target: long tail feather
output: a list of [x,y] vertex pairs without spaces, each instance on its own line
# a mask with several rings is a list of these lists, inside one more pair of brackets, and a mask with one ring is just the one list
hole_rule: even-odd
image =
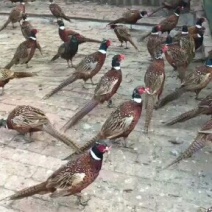
[[[83,152],[91,148],[97,141],[101,139],[101,134],[98,134],[94,137],[83,146],[80,148],[80,151]],[[75,153],[70,155],[63,159],[61,160],[70,160],[70,159],[78,154],[76,151]]]
[[65,15],[62,17],[62,18],[70,22],[71,22],[70,18]]
[[62,134],[59,132],[54,128],[53,127],[51,124],[47,124],[49,125],[44,125],[43,128],[43,130],[51,135],[56,138],[63,142],[65,144],[69,146],[73,149],[78,153],[81,153],[79,146],[73,141],[69,138],[63,134]]
[[85,41],[88,42],[101,43],[103,41],[98,40],[85,37]]
[[158,8],[148,15],[148,17],[152,16],[153,14],[163,9],[165,7],[163,6],[162,6]]
[[13,200],[21,199],[27,197],[37,194],[40,194],[38,193],[46,191],[48,194],[48,191],[46,187],[46,182],[42,182],[44,183],[37,184],[37,185],[26,188],[17,192],[13,195],[9,196],[8,199]]
[[64,87],[72,83],[78,79],[79,78],[75,75],[72,75],[55,88],[42,98],[45,99],[47,99],[56,93]]
[[35,72],[30,72],[32,73],[28,72],[14,72],[14,78],[21,78],[30,77],[37,76],[37,73]]
[[169,94],[165,97],[163,99],[159,100],[155,106],[155,110],[156,109],[160,108],[164,106],[168,103],[178,98],[185,92],[187,91],[182,87],[175,90],[175,91]]
[[171,163],[163,168],[162,169],[162,170],[166,169],[175,164],[180,162],[182,160],[190,157],[199,150],[203,148],[206,144],[207,140],[205,137],[205,135],[198,135],[194,142],[186,149],[188,150],[186,150],[176,159]]
[[119,23],[124,23],[125,22],[125,18],[121,18],[117,19],[109,23],[108,25]]
[[151,34],[151,31],[149,32],[140,38],[139,41],[142,41],[146,38]]
[[99,102],[97,100],[93,99],[91,100],[78,112],[63,126],[64,133],[65,132],[70,128],[76,124],[78,124],[76,123],[80,120],[91,111],[97,106]]
[[8,69],[9,69],[16,63],[16,59],[14,58],[3,68]]
[[61,55],[57,54],[50,60],[53,61],[54,61],[60,57],[60,56]]
[[5,23],[1,28],[0,31],[1,31],[6,28],[9,23],[11,22],[9,17],[8,19]]
[[201,114],[201,110],[198,108],[194,108],[196,109],[193,109],[182,114],[176,117],[172,120],[168,122],[164,125],[169,126],[170,126],[175,124],[179,122],[183,122],[193,118]]
[[128,40],[135,49],[138,50],[138,47],[137,47],[132,39],[133,38],[129,38],[129,40]]

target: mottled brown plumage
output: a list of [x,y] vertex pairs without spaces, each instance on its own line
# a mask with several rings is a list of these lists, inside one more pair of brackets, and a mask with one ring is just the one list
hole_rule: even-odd
[[[91,147],[97,141],[103,139],[114,140],[118,138],[123,138],[125,142],[125,147],[126,145],[126,140],[129,135],[133,130],[138,122],[140,118],[142,110],[142,100],[141,95],[150,90],[143,87],[139,86],[138,87],[134,89],[132,96],[132,100],[127,101],[118,106],[116,110],[112,112],[102,126],[102,127],[99,133],[93,138],[83,146],[79,149],[82,151],[85,151]],[[69,159],[72,155],[66,158],[64,159]]]
[[149,128],[152,117],[154,106],[156,101],[159,100],[160,96],[162,93],[164,85],[165,79],[164,60],[162,55],[162,51],[160,50],[157,54],[153,60],[153,61],[149,66],[145,74],[144,80],[146,88],[147,87],[148,87],[150,92],[147,92],[145,99],[146,113],[144,129],[145,134],[146,133],[148,133]]
[[212,119],[206,122],[198,133],[195,139],[185,151],[176,159],[171,163],[162,169],[166,169],[171,166],[177,163],[178,163],[184,159],[191,157],[191,156],[199,150],[203,148],[207,144],[211,144],[212,140]]
[[51,198],[61,197],[73,195],[80,195],[81,191],[87,187],[96,180],[102,167],[103,157],[104,153],[108,152],[110,148],[105,144],[95,144],[89,151],[81,155],[76,159],[67,163],[67,164],[62,166],[57,170],[45,181],[39,184],[24,189],[16,192],[16,193],[4,199],[12,200],[16,200],[31,196],[37,194],[45,194],[50,193]]
[[20,72],[14,72],[8,69],[3,69],[2,71],[1,69],[0,76],[0,87],[2,87],[2,95],[4,92],[4,86],[11,80],[17,78],[22,78],[35,76],[37,75],[36,73]]
[[193,71],[193,70],[187,74],[180,88],[178,88],[173,92],[169,94],[165,97],[163,99],[159,100],[156,106],[155,105],[155,109],[161,108],[162,107],[168,103],[180,97],[183,93],[188,92],[195,92],[196,94],[196,99],[198,99],[198,96],[201,90],[207,86],[211,81],[212,77],[212,59],[208,59],[208,60],[205,65],[198,67]]
[[200,115],[212,115],[212,94],[210,94],[200,102],[197,107],[182,114],[176,117],[170,121],[165,124],[168,126],[170,126],[180,122],[183,122],[196,117]]
[[30,60],[31,60],[34,55],[35,51],[37,47],[37,43],[36,36],[37,30],[35,29],[34,28],[31,32],[31,36],[25,41],[20,44],[17,48],[15,53],[11,61],[8,65],[5,66],[6,69],[10,69],[14,64],[26,64],[28,68],[28,64]]
[[24,13],[25,13],[25,2],[24,4],[23,0],[19,0],[20,4],[18,5],[13,9],[12,10],[9,15],[8,19],[5,23],[0,29],[0,31],[1,31],[6,28],[9,23],[11,22],[14,29],[14,23],[20,22],[22,18]]
[[79,44],[81,44],[87,42],[101,43],[102,41],[95,39],[88,38],[77,32],[73,30],[68,29],[68,30],[66,29],[63,21],[62,20],[58,20],[57,22],[59,27],[58,32],[60,37],[62,41],[67,42],[68,42],[73,35],[77,34],[79,35],[78,38]]
[[111,29],[113,29],[118,39],[121,43],[121,47],[124,45],[122,45],[124,41],[126,44],[126,49],[128,48],[127,46],[127,42],[130,42],[132,46],[134,46],[135,49],[138,50],[138,47],[137,47],[132,39],[131,33],[130,32],[128,28],[129,27],[127,27],[123,25],[120,25],[113,24],[109,25]]
[[59,18],[65,19],[67,21],[72,22],[69,20],[71,19],[67,17],[64,13],[62,9],[58,4],[52,2],[54,2],[53,0],[49,0],[50,3],[49,8],[53,16],[54,16],[58,19]]
[[100,46],[99,50],[89,55],[88,55],[83,59],[81,61],[77,66],[74,66],[75,70],[75,72],[58,86],[47,94],[44,98],[45,99],[46,99],[50,97],[56,93],[64,87],[70,84],[79,79],[82,79],[85,83],[89,78],[92,82],[93,75],[94,77],[101,69],[105,61],[106,57],[107,48],[111,45],[111,41],[109,40],[103,40]]
[[110,106],[111,102],[111,98],[117,91],[122,81],[122,74],[120,66],[120,62],[126,57],[123,55],[115,55],[112,59],[112,66],[110,70],[104,74],[97,85],[95,89],[93,98],[79,111],[65,124],[63,128],[64,130],[65,131],[73,126],[78,123],[79,120],[81,119],[97,106],[98,104],[102,104],[106,101],[108,101]]
[[52,125],[47,117],[43,111],[37,108],[27,105],[21,105],[16,107],[9,113],[9,114],[6,120],[2,119],[0,122],[0,125],[5,127],[9,129],[15,130],[21,134],[24,135],[28,133],[31,135],[33,132],[44,131],[63,142],[64,143],[74,149],[75,151],[80,152],[80,151],[77,145],[70,139],[64,135],[58,132]]

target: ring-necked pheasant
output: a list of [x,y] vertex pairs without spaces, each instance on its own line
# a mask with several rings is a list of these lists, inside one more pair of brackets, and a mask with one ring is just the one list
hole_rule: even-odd
[[70,30],[66,30],[64,23],[62,20],[58,20],[57,22],[59,27],[58,32],[60,37],[62,41],[67,42],[70,40],[71,36],[75,35],[73,34],[78,34],[80,35],[78,39],[80,45],[81,44],[87,42],[101,43],[102,41],[94,39],[88,38],[82,35],[75,31],[68,29]]
[[[147,133],[148,133],[149,128],[153,113],[154,106],[157,100],[159,100],[163,90],[165,79],[164,61],[163,57],[163,53],[161,50],[157,52],[157,54],[153,60],[153,61],[149,66],[145,74],[144,80],[145,84],[145,86],[149,88],[149,91],[145,96],[146,115],[145,119],[144,132]],[[166,48],[166,47],[167,46],[163,47]]]
[[177,43],[173,43],[173,40],[171,36],[169,35],[168,34],[166,41],[166,47],[164,50],[164,52],[166,59],[170,65],[175,69],[173,70],[177,70],[179,75],[178,76],[181,81],[182,82],[183,82],[187,69],[187,68],[189,64],[189,56],[186,51],[185,49],[181,48],[179,44]]
[[[43,111],[37,108],[27,105],[22,105],[15,107],[9,114],[6,120],[1,118],[0,122],[0,126],[8,129],[15,130],[21,134],[24,135],[28,133],[29,133],[31,139],[31,136],[33,132],[44,131],[63,142],[65,144],[69,146],[75,150],[76,151],[80,153],[79,147],[70,139],[56,130],[52,125],[47,117]],[[33,140],[28,140],[31,142]]]
[[160,25],[157,25],[152,28],[151,34],[148,38],[147,45],[147,49],[153,60],[155,58],[156,54],[160,49],[161,51],[163,39],[159,34],[160,29]]
[[56,93],[64,87],[70,84],[79,79],[81,79],[85,82],[89,79],[91,80],[92,84],[94,84],[92,80],[93,76],[95,76],[101,69],[105,61],[106,57],[106,53],[108,48],[111,44],[111,41],[109,40],[103,40],[100,46],[99,50],[89,55],[88,55],[83,59],[81,61],[78,65],[73,68],[75,68],[75,72],[63,82],[49,93],[43,98],[46,99],[50,97]]
[[146,16],[147,16],[147,11],[132,10],[128,9],[128,11],[124,13],[123,12],[123,17],[115,20],[109,23],[108,25],[120,23],[129,24],[131,24],[131,28],[133,23],[134,24],[138,23],[137,22],[137,21]]
[[[56,55],[50,60],[53,61],[54,61],[60,57],[66,60],[68,65],[68,67],[74,66],[73,65],[72,60],[74,56],[75,56],[78,51],[79,41],[79,39],[77,39],[81,36],[78,34],[76,34],[72,36],[69,41],[62,44],[58,49],[58,51]],[[70,66],[69,61],[71,61],[71,66]]]
[[111,29],[113,29],[118,39],[121,43],[121,47],[124,45],[122,45],[124,41],[126,44],[126,48],[124,49],[128,49],[127,44],[127,42],[130,42],[133,47],[137,50],[138,50],[138,47],[137,47],[132,39],[132,37],[130,32],[128,28],[129,27],[127,27],[123,25],[120,25],[113,24],[109,25]]
[[[119,105],[115,111],[113,111],[104,123],[99,133],[93,138],[83,146],[79,149],[82,151],[85,151],[91,147],[95,142],[99,140],[104,139],[114,140],[118,138],[123,138],[125,142],[125,147],[127,147],[126,139],[133,130],[138,122],[140,118],[142,111],[142,98],[141,96],[147,92],[149,92],[149,89],[141,86],[137,86],[133,91],[132,98],[132,100],[126,101]],[[73,155],[67,157],[63,160],[66,160],[73,156]]]
[[1,95],[3,95],[4,91],[4,86],[11,80],[17,78],[22,78],[35,76],[37,75],[36,73],[20,72],[14,72],[8,69],[5,69],[1,71],[0,74],[0,87],[2,87],[2,91]]
[[182,114],[176,117],[170,121],[165,124],[168,126],[170,126],[180,122],[183,122],[196,117],[200,115],[212,115],[212,94],[210,94],[200,102],[197,107]]
[[15,28],[14,23],[19,22],[20,22],[22,18],[24,13],[25,13],[25,2],[24,4],[23,0],[19,0],[20,4],[18,5],[13,9],[12,10],[9,15],[8,19],[5,23],[1,28],[0,31],[1,31],[6,28],[9,23],[11,22],[13,27],[14,28]]
[[188,92],[195,92],[196,94],[196,99],[198,99],[198,96],[201,90],[207,86],[211,81],[212,77],[212,59],[208,59],[206,62],[206,64],[196,68],[193,72],[193,70],[185,76],[184,82],[182,83],[180,88],[178,88],[173,92],[169,94],[165,97],[157,102],[155,109],[161,108],[162,107],[168,103],[180,97],[183,93]]
[[58,19],[59,18],[65,19],[67,21],[72,22],[69,20],[71,19],[67,17],[62,10],[62,9],[58,4],[54,3],[53,4],[54,0],[49,0],[50,3],[49,8],[53,16],[54,16]]
[[76,124],[80,120],[92,110],[99,104],[103,104],[106,100],[108,102],[108,106],[110,106],[112,102],[111,98],[117,91],[122,81],[122,74],[121,70],[120,63],[126,57],[123,55],[115,55],[112,59],[112,66],[110,70],[104,74],[98,83],[95,89],[93,98],[78,112],[65,124],[63,128],[64,130],[65,131]]
[[105,144],[95,144],[91,149],[74,160],[69,162],[65,165],[62,166],[58,169],[45,181],[41,183],[24,189],[19,191],[12,195],[3,199],[4,200],[16,200],[31,196],[37,194],[45,194],[50,193],[51,198],[61,197],[73,195],[77,196],[80,204],[85,204],[81,200],[81,191],[87,187],[96,180],[102,167],[103,157],[104,153],[108,152],[111,149]]
[[36,48],[38,48],[37,43],[36,35],[38,31],[35,29],[34,28],[31,32],[31,36],[27,40],[23,42],[18,46],[14,55],[11,61],[8,65],[5,66],[6,69],[10,69],[14,64],[26,64],[27,67],[29,67],[28,64],[30,60],[31,60],[34,55]]
[[206,122],[198,133],[195,139],[185,151],[171,163],[165,167],[164,166],[163,170],[166,169],[175,164],[178,163],[184,159],[191,157],[191,156],[199,150],[203,148],[205,146],[210,143],[212,143],[212,119],[207,122]]

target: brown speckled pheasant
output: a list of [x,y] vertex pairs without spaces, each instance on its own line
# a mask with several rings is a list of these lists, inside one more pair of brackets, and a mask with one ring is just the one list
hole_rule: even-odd
[[181,81],[182,82],[183,82],[186,72],[187,68],[189,64],[189,55],[187,55],[187,53],[185,49],[181,48],[179,44],[175,43],[173,43],[173,40],[171,36],[169,35],[168,34],[166,41],[166,47],[167,47],[164,52],[165,54],[165,56],[168,62],[174,69],[175,70],[177,70],[179,75],[178,76]]
[[137,23],[137,21],[146,16],[147,16],[147,11],[132,10],[128,9],[128,11],[124,13],[123,12],[123,17],[115,20],[109,23],[108,25],[120,23],[128,24],[132,24],[130,25]]
[[168,103],[180,97],[183,93],[188,92],[195,92],[196,94],[196,99],[198,99],[198,96],[201,90],[207,86],[211,81],[212,77],[212,59],[208,59],[206,62],[206,64],[196,68],[194,71],[192,71],[186,75],[185,79],[180,88],[178,88],[173,92],[162,99],[158,101],[157,106],[156,104],[155,109],[161,108],[162,107]]
[[13,58],[9,64],[5,66],[6,69],[10,69],[14,64],[26,64],[27,67],[29,67],[28,64],[30,60],[31,60],[34,55],[35,51],[37,47],[37,42],[36,37],[37,31],[38,30],[34,29],[31,31],[31,35],[27,40],[23,42],[18,46],[14,55]]
[[[60,57],[66,60],[68,65],[68,67],[74,66],[73,65],[72,60],[73,58],[76,54],[78,50],[79,42],[78,38],[81,36],[78,34],[76,34],[72,36],[69,41],[62,44],[58,49],[58,51],[56,55],[50,60],[53,61],[54,61]],[[71,66],[70,66],[69,61],[71,61]]]
[[[162,93],[164,85],[165,80],[165,76],[164,63],[163,54],[161,50],[159,50],[153,61],[149,66],[145,74],[144,80],[146,88],[147,86],[150,90],[150,92],[147,92],[146,95],[145,101],[146,111],[146,115],[144,128],[144,132],[147,133],[148,133],[149,128],[152,117],[154,107],[155,103],[160,97],[160,96]],[[163,47],[166,48],[166,47],[167,46]]]
[[127,44],[127,42],[130,42],[132,46],[134,46],[135,49],[138,50],[138,47],[137,47],[132,39],[131,33],[130,32],[128,28],[129,27],[127,27],[123,25],[120,25],[113,24],[109,25],[111,29],[113,29],[118,39],[121,43],[121,47],[124,45],[122,45],[124,41],[126,44],[126,49],[128,49]]
[[0,31],[1,31],[6,28],[9,23],[11,22],[13,27],[14,28],[15,28],[14,25],[14,23],[19,22],[20,22],[22,18],[24,13],[25,13],[25,2],[24,4],[23,0],[19,0],[20,4],[18,5],[13,9],[12,10],[9,15],[8,19],[5,23],[0,29]]
[[79,34],[78,38],[79,44],[81,44],[87,42],[101,43],[102,41],[94,39],[88,38],[82,35],[75,31],[68,29],[70,30],[66,30],[64,23],[62,20],[58,20],[57,22],[59,27],[58,32],[60,37],[62,41],[67,42],[70,40],[71,36],[73,36],[75,34]]
[[87,187],[96,180],[102,167],[103,157],[104,153],[108,152],[111,149],[105,144],[95,144],[89,151],[81,155],[76,159],[67,163],[67,164],[62,166],[58,169],[45,181],[39,184],[24,189],[16,192],[16,193],[4,199],[5,200],[16,200],[31,196],[37,194],[45,194],[50,193],[51,198],[61,197],[73,195],[77,196],[80,204],[85,204],[81,200],[81,191]]
[[[116,110],[112,112],[105,122],[104,123],[99,133],[82,147],[79,150],[84,151],[88,149],[97,141],[101,139],[105,139],[114,140],[118,138],[123,138],[125,142],[125,147],[127,147],[126,139],[133,130],[138,122],[140,118],[142,111],[142,99],[141,95],[144,94],[149,91],[149,90],[150,89],[139,86],[133,90],[132,99],[132,100],[127,101],[118,106]],[[66,160],[73,156],[73,155],[66,157],[65,160]]]
[[152,29],[151,35],[148,37],[147,46],[148,51],[152,58],[153,59],[155,58],[156,54],[160,49],[161,51],[162,45],[161,46],[163,39],[159,34],[160,29],[160,25],[156,26],[155,25]]
[[[49,120],[46,116],[43,111],[37,108],[27,105],[22,105],[15,107],[9,114],[6,120],[2,119],[1,118],[0,123],[1,127],[5,127],[8,129],[15,130],[21,134],[22,135],[24,135],[28,133],[30,134],[30,139],[31,139],[31,135],[33,132],[44,131],[51,135],[52,136],[58,139],[75,150],[76,151],[80,153],[80,151],[78,147],[74,142],[64,135],[58,132],[52,125]],[[28,140],[31,142],[33,140]]]
[[212,119],[207,122],[206,122],[198,133],[196,138],[195,139],[185,151],[176,159],[171,163],[162,169],[166,169],[171,166],[177,163],[178,163],[184,159],[191,157],[191,156],[199,150],[201,149],[208,144],[211,144],[212,140]]
[[5,93],[4,92],[4,86],[11,80],[17,78],[22,78],[35,76],[37,75],[36,73],[20,72],[14,72],[8,69],[3,69],[0,73],[0,87],[2,87],[2,92],[1,94]]
[[92,78],[100,71],[105,61],[106,57],[106,53],[108,48],[111,44],[111,41],[109,40],[103,40],[100,46],[99,50],[91,54],[86,56],[78,65],[74,67],[76,69],[74,73],[58,86],[45,96],[44,99],[46,99],[50,97],[56,93],[64,87],[70,84],[79,79],[82,79],[85,83],[89,78],[91,81],[93,85],[93,83]]
[[53,0],[49,0],[50,3],[49,8],[53,16],[54,16],[58,19],[59,18],[65,19],[65,20],[70,22],[70,18],[67,17],[64,13],[59,5],[55,3],[52,2],[54,2]]
[[95,89],[93,98],[78,112],[65,124],[63,129],[66,131],[68,129],[76,124],[81,119],[91,111],[99,104],[103,104],[106,100],[108,102],[108,106],[110,106],[112,102],[111,98],[117,91],[122,81],[122,74],[121,70],[120,63],[126,57],[123,55],[115,55],[112,59],[112,68],[107,72],[106,72],[100,80]]
[[183,122],[196,117],[203,114],[206,115],[212,115],[212,94],[210,94],[199,103],[197,107],[182,114],[176,117],[170,121],[165,124],[168,126],[170,126],[180,122]]

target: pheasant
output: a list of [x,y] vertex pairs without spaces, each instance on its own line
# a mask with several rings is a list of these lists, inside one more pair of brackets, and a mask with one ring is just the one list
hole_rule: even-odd
[[167,126],[170,126],[180,122],[183,122],[196,117],[203,114],[206,115],[212,115],[212,94],[209,94],[208,96],[201,101],[198,105],[199,106],[195,108],[180,115],[176,117],[172,120],[166,123]]
[[78,112],[64,125],[64,129],[65,131],[69,128],[73,126],[81,119],[97,106],[98,104],[102,104],[106,101],[108,101],[108,105],[109,107],[112,103],[111,98],[117,91],[122,81],[122,74],[120,64],[121,61],[125,59],[125,55],[115,55],[112,59],[112,68],[107,72],[106,72],[100,80],[95,89],[93,98]]
[[16,107],[9,113],[9,114],[6,120],[2,119],[0,121],[0,126],[8,129],[15,130],[21,134],[23,135],[29,133],[30,137],[30,142],[32,141],[31,136],[33,132],[44,131],[51,135],[52,136],[60,140],[64,143],[72,148],[76,151],[80,153],[80,151],[78,147],[74,142],[64,135],[60,133],[55,129],[54,128],[42,110],[39,109],[28,105],[21,105]]
[[[162,93],[164,85],[165,79],[165,68],[164,61],[162,53],[162,51],[160,50],[155,57],[153,61],[149,66],[145,74],[144,80],[145,84],[145,86],[149,88],[151,92],[147,93],[146,94],[145,102],[146,110],[146,115],[144,129],[144,133],[148,133],[149,127],[152,117],[154,106],[157,99],[159,99]],[[167,48],[166,46],[163,48]]]
[[[184,8],[182,7],[177,7],[175,11],[174,10],[174,14],[161,21],[158,25],[160,25],[160,30],[162,33],[167,32],[168,34],[169,35],[171,31],[172,30],[177,26],[181,10],[182,9]],[[141,40],[143,40],[151,34],[151,32],[149,32],[149,33],[142,37]]]
[[66,60],[69,68],[70,67],[71,67],[69,63],[70,60],[71,62],[72,68],[73,66],[72,60],[73,58],[76,54],[78,50],[79,40],[80,35],[78,34],[76,34],[71,37],[70,41],[64,43],[58,48],[58,52],[57,53],[51,60],[52,61],[54,61],[60,57]]
[[198,133],[195,139],[185,151],[176,159],[171,163],[165,167],[164,166],[163,170],[166,169],[175,164],[178,163],[184,159],[191,157],[191,156],[199,150],[203,148],[207,144],[212,142],[212,119],[207,122],[206,122]]
[[[137,22],[137,21],[146,16],[147,16],[147,11],[131,10],[129,8],[127,12],[123,13],[123,17],[115,20],[109,23],[108,25],[116,24],[119,23],[130,24],[130,25],[138,23]],[[132,26],[131,27],[132,29]]]
[[[114,140],[118,138],[123,138],[125,142],[125,147],[127,147],[126,139],[133,130],[138,122],[141,115],[142,109],[142,99],[141,95],[147,93],[145,92],[149,92],[149,90],[150,89],[139,86],[133,90],[132,99],[133,100],[126,101],[119,105],[115,111],[113,111],[104,123],[99,133],[93,138],[83,146],[79,150],[84,151],[88,149],[97,141],[101,139],[105,139]],[[67,157],[63,160],[67,160],[74,155],[71,155]],[[73,153],[76,154],[78,153]]]
[[79,38],[78,39],[79,44],[81,44],[87,42],[101,43],[101,41],[99,40],[88,38],[82,35],[75,31],[71,30],[66,30],[65,27],[64,22],[62,20],[58,20],[57,22],[59,27],[58,32],[60,37],[62,41],[67,42],[70,40],[71,36],[73,36],[75,34],[79,34]]
[[195,92],[196,94],[196,99],[198,99],[198,96],[201,90],[207,86],[211,81],[212,77],[212,59],[208,59],[206,62],[206,64],[196,68],[194,71],[192,71],[186,75],[186,76],[183,83],[182,83],[180,88],[178,88],[173,92],[169,94],[165,97],[163,99],[159,100],[155,107],[155,109],[161,108],[162,107],[168,103],[180,97],[183,93],[188,92]]
[[151,34],[148,39],[147,44],[147,48],[149,53],[153,59],[155,58],[156,54],[160,49],[161,51],[163,38],[159,36],[160,26],[159,24],[158,26],[154,26],[152,29]]
[[103,40],[100,46],[99,50],[89,55],[88,55],[83,59],[81,61],[78,65],[74,67],[76,69],[74,73],[64,81],[58,86],[45,96],[44,99],[46,99],[50,97],[56,93],[64,87],[70,84],[79,79],[81,79],[85,82],[89,79],[91,80],[92,84],[94,84],[92,80],[93,76],[95,76],[101,69],[105,61],[106,57],[106,53],[108,48],[111,44],[111,41],[109,40]]
[[2,87],[2,94],[1,92],[2,96],[4,92],[4,86],[11,80],[17,78],[22,78],[35,76],[37,75],[36,73],[20,72],[14,72],[8,69],[5,69],[1,71],[0,74],[0,87]]
[[187,52],[176,43],[173,43],[173,40],[171,36],[169,35],[168,34],[166,41],[166,47],[164,50],[164,52],[166,59],[170,65],[175,69],[173,70],[177,70],[179,75],[178,76],[181,81],[182,83],[185,77],[186,71],[189,64],[189,55],[187,55]]
[[64,13],[59,5],[55,3],[52,2],[54,2],[53,0],[49,0],[50,3],[49,8],[53,16],[54,16],[58,19],[59,18],[65,19],[67,21],[72,22],[69,20],[71,19],[67,17]]
[[20,4],[18,5],[13,9],[12,10],[9,15],[8,19],[5,23],[0,29],[0,31],[1,31],[6,28],[9,23],[11,22],[13,27],[14,28],[15,28],[14,23],[19,22],[20,22],[22,18],[24,13],[25,13],[25,2],[24,4],[23,0],[19,0]]
[[157,9],[150,14],[149,16],[151,16],[155,13],[163,9],[172,10],[176,9],[177,7],[181,7],[185,8],[183,7],[188,7],[189,4],[183,0],[171,0],[167,1],[167,0],[163,2],[162,1],[162,6]]
[[16,193],[8,197],[4,198],[4,200],[16,200],[35,195],[36,194],[45,194],[50,193],[51,198],[61,197],[73,195],[77,196],[80,204],[85,204],[81,200],[81,191],[87,187],[95,181],[101,171],[104,153],[108,152],[111,149],[105,144],[99,144],[97,143],[87,152],[81,155],[73,161],[70,161],[66,164],[62,166],[58,169],[45,181],[34,186],[32,186],[16,192]]
[[38,31],[35,29],[34,28],[31,32],[31,36],[25,41],[20,44],[17,48],[15,53],[11,61],[8,65],[5,66],[6,69],[10,69],[14,64],[23,64],[25,63],[27,67],[29,67],[28,64],[30,60],[31,60],[34,55],[36,47],[37,48],[38,48],[37,44],[36,35]]
[[137,50],[138,50],[138,48],[133,41],[132,38],[131,34],[128,28],[129,27],[127,27],[123,25],[120,25],[113,24],[109,25],[111,29],[113,29],[118,39],[121,43],[121,47],[124,45],[122,45],[124,41],[126,44],[126,48],[124,49],[128,49],[127,44],[127,42],[130,42],[133,47]]

